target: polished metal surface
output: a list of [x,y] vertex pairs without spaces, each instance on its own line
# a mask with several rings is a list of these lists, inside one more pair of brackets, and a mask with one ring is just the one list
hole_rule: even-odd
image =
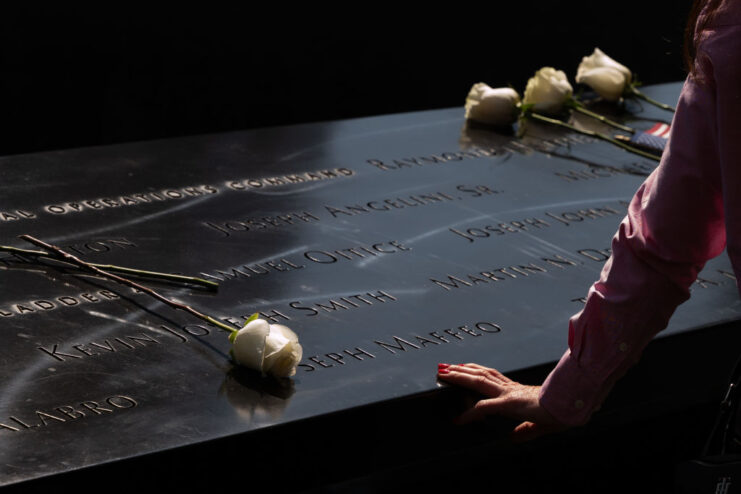
[[[0,309],[2,384],[0,397],[0,483],[7,484],[292,422],[436,390],[435,363],[475,361],[509,372],[556,361],[566,348],[566,323],[600,272],[627,202],[655,163],[592,139],[532,124],[523,139],[464,122],[462,108],[0,158],[0,243],[27,248],[16,236],[27,233],[64,248],[88,261],[201,276],[221,282],[217,293],[150,282],[164,294],[235,325],[256,311],[292,328],[299,335],[305,354],[294,379],[278,381],[235,368],[229,359],[227,333],[128,289],[97,277],[0,256]],[[739,319],[741,309],[730,265],[725,254],[707,264],[689,302],[680,307],[665,336]],[[669,114],[630,102],[633,125],[644,129]],[[647,94],[675,102],[679,84],[646,87]]]

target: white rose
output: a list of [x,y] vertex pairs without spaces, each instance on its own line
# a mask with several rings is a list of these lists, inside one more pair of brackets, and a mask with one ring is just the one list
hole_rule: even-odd
[[630,83],[632,79],[632,73],[630,69],[608,56],[598,48],[595,48],[593,54],[587,57],[583,57],[582,61],[579,66],[578,71],[583,69],[588,70],[595,68],[610,68],[618,71],[624,76],[626,83]]
[[615,101],[619,99],[623,93],[627,85],[631,83],[632,73],[628,68],[614,60],[602,52],[599,48],[595,48],[593,54],[583,58],[577,70],[576,81],[587,85],[605,99],[609,101]]
[[265,320],[257,319],[250,322],[243,328],[238,331],[234,339],[232,349],[234,358],[238,364],[257,370],[264,374],[271,374],[277,377],[288,377],[296,374],[296,367],[302,358],[302,348],[295,333],[287,327],[279,324],[269,324]]
[[518,111],[517,104],[521,101],[518,94],[514,89],[508,88],[492,88],[484,83],[478,83],[473,85],[468,94],[465,105],[465,118],[486,124],[497,125],[508,125],[513,123],[517,120]]
[[573,89],[569,82],[564,72],[550,67],[544,67],[537,71],[535,75],[528,81],[524,95],[523,104],[534,104],[533,109],[537,112],[549,114],[554,114],[560,112],[567,100],[571,99],[573,93]]

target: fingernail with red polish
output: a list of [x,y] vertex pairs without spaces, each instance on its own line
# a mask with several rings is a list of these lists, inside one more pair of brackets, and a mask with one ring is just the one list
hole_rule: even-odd
[[450,367],[450,364],[444,363],[439,363],[438,366],[438,368],[446,368]]
[[448,374],[450,372],[449,369],[443,368],[438,370],[438,374]]

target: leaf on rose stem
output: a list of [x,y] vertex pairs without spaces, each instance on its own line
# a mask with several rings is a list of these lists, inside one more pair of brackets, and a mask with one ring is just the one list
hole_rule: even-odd
[[517,133],[516,134],[518,138],[521,138],[526,134],[527,130],[527,123],[528,119],[526,118],[525,114],[521,114],[518,119]]
[[257,312],[255,313],[253,313],[245,322],[245,323],[243,327],[250,323],[251,322],[259,318],[259,313]]

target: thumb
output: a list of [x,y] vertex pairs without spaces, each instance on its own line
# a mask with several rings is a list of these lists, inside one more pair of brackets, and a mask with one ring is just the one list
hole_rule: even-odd
[[522,443],[533,440],[541,436],[556,432],[568,428],[559,424],[544,424],[546,425],[526,421],[518,425],[510,434],[510,439],[515,443]]
[[536,439],[536,438],[548,433],[547,427],[542,426],[532,422],[527,421],[521,423],[511,432],[510,437],[513,443],[522,443]]

